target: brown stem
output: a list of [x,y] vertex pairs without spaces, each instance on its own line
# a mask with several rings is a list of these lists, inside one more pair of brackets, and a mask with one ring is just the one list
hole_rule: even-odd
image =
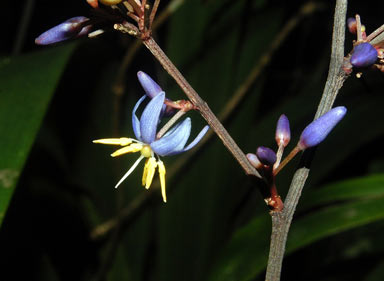
[[164,126],[160,129],[156,136],[156,139],[160,139],[175,123],[178,119],[182,117],[186,112],[182,110],[179,110]]
[[159,6],[160,0],[155,0],[155,1],[152,8],[149,18],[149,20],[148,29],[151,30],[152,28],[152,24],[154,20],[158,7]]
[[383,25],[378,28],[368,36],[367,35],[366,41],[369,42],[376,38],[378,35],[384,32],[384,25]]
[[357,13],[355,17],[356,19],[356,23],[357,29],[356,27],[357,31],[356,29],[357,37],[357,42],[361,42],[362,40],[362,36],[361,21],[360,17]]
[[[242,83],[235,91],[230,99],[226,104],[218,115],[223,123],[230,116],[233,111],[245,97],[249,90],[268,65],[272,58],[274,53],[281,45],[287,37],[294,29],[303,17],[312,13],[321,7],[320,5],[312,6],[313,2],[309,2],[303,6],[302,10],[307,12],[301,12],[290,19],[287,24],[276,36],[268,47],[266,51],[254,65],[249,73]],[[141,194],[135,199],[119,213],[118,217],[114,217],[103,223],[95,227],[90,234],[91,240],[99,240],[108,236],[116,226],[118,218],[122,218],[124,228],[128,227],[130,223],[135,220],[135,219],[145,207],[155,191],[159,189],[159,185],[155,182],[149,191]],[[209,141],[214,135],[212,131],[208,131],[207,135],[202,140],[197,147],[186,155],[178,159],[167,172],[168,179],[179,172],[199,150],[199,147],[201,147]],[[173,5],[169,5],[169,13],[177,6],[176,4],[180,5],[184,0],[178,0],[170,2]],[[164,15],[164,20],[168,14],[163,12],[157,17],[154,25],[158,23],[163,21],[158,18]],[[127,64],[122,63],[125,68]],[[133,56],[134,52],[129,53]],[[142,46],[137,44],[134,46]]]
[[260,174],[257,171],[249,162],[244,154],[218,119],[213,113],[205,101],[204,102],[201,98],[184,77],[169,59],[152,37],[142,41],[144,44],[158,60],[163,67],[173,78],[195,106],[197,107],[201,114],[213,130],[217,134],[224,144],[247,174],[261,178]]
[[[286,242],[292,219],[303,188],[309,173],[310,160],[313,156],[314,150],[310,149],[305,152],[302,157],[301,166],[296,172],[291,183],[284,205],[284,210],[281,212],[271,212],[272,222],[272,229],[270,250],[265,281],[279,281],[280,277]],[[333,104],[338,93],[344,82],[348,76],[342,69],[344,54],[345,26],[347,6],[347,0],[337,0],[335,10],[333,32],[331,58],[328,76],[322,97],[320,102],[314,120],[332,108]]]
[[284,159],[281,163],[273,172],[274,176],[276,176],[284,167],[287,164],[295,157],[297,153],[301,150],[300,147],[296,146]]
[[280,163],[281,160],[284,152],[284,148],[285,148],[283,144],[280,144],[278,147],[278,151],[276,153],[276,157],[277,159],[274,165],[273,164],[273,169],[275,170],[279,167]]

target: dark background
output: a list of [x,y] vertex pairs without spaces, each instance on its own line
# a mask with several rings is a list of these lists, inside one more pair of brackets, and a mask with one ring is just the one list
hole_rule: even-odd
[[[93,139],[116,136],[133,136],[130,126],[131,109],[143,92],[136,78],[137,71],[143,70],[157,81],[172,99],[184,99],[183,93],[144,47],[139,50],[125,71],[118,72],[125,53],[135,42],[133,38],[111,31],[95,39],[82,38],[73,42],[75,48],[60,78],[25,165],[0,232],[0,280],[263,280],[263,270],[267,256],[269,229],[268,211],[258,192],[216,136],[200,148],[175,175],[167,176],[169,202],[163,205],[159,191],[149,193],[140,187],[142,165],[117,191],[113,187],[138,156],[128,156],[113,160],[109,156],[111,148],[92,144]],[[383,216],[366,207],[336,209],[349,201],[344,198],[327,201],[320,204],[311,203],[312,193],[331,183],[382,176],[384,169],[382,146],[384,133],[382,109],[384,77],[382,73],[368,69],[359,80],[352,75],[341,90],[335,104],[348,107],[348,115],[318,150],[304,194],[297,213],[299,236],[292,236],[292,248],[284,262],[282,280],[383,280],[384,268],[382,235],[384,230]],[[260,58],[268,49],[271,41],[305,1],[252,1],[186,0],[153,35],[158,42],[216,114],[220,111]],[[254,152],[257,146],[264,145],[275,148],[274,137],[275,124],[280,114],[285,113],[291,121],[293,144],[297,141],[301,131],[313,118],[326,80],[330,54],[334,1],[315,1],[321,8],[301,21],[274,54],[270,62],[249,89],[245,98],[232,113],[224,125],[245,152]],[[40,33],[73,16],[91,16],[90,8],[85,1],[7,1],[2,3],[0,56],[20,56],[62,46],[36,46],[33,41]],[[360,13],[368,34],[383,23],[383,4],[379,1],[349,1],[348,16]],[[116,216],[119,210],[140,200],[144,201],[115,232],[94,239],[90,234],[95,227]],[[369,214],[370,218],[339,228],[325,225],[322,229],[329,230],[315,239],[319,223],[337,221],[331,210],[341,215],[355,211]],[[278,177],[278,188],[284,197],[297,163],[297,159]],[[205,124],[197,113],[190,113],[193,122],[192,139]],[[178,164],[185,154],[163,159],[167,167]],[[115,87],[120,72],[123,76],[123,92],[116,92]],[[352,48],[353,34],[346,34],[346,55]],[[353,199],[374,206],[375,197]],[[301,246],[303,232],[313,238]],[[170,1],[162,1],[158,11],[162,12]]]

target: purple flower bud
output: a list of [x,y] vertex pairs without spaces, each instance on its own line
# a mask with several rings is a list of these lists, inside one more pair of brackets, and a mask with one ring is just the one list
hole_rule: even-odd
[[265,165],[271,166],[275,163],[277,159],[276,154],[273,150],[267,147],[266,147],[261,146],[257,148],[256,155],[260,162]]
[[289,121],[286,115],[282,114],[279,119],[277,123],[275,137],[275,139],[279,147],[281,144],[285,147],[287,146],[291,138],[290,128]]
[[356,34],[357,28],[357,23],[355,18],[351,17],[347,19],[347,25],[350,33],[355,34]]
[[35,39],[35,43],[39,45],[47,45],[60,42],[80,36],[84,35],[89,33],[91,26],[89,25],[85,26],[85,23],[90,20],[84,16],[74,17],[69,19],[62,23],[50,29],[43,33]]
[[249,154],[246,154],[246,156],[248,160],[254,168],[258,169],[262,167],[262,164],[261,163],[255,154],[251,153],[247,153]]
[[311,147],[316,146],[322,142],[336,125],[345,115],[347,110],[344,106],[340,106],[332,109],[308,125],[303,131],[301,135],[299,140],[298,147],[302,150]]
[[355,67],[361,68],[370,66],[376,62],[378,54],[376,49],[369,43],[365,42],[357,45],[354,47],[351,58],[350,59],[351,64]]
[[141,84],[145,91],[147,96],[151,98],[155,97],[157,95],[163,91],[161,88],[149,75],[142,71],[139,71],[137,74],[140,84]]

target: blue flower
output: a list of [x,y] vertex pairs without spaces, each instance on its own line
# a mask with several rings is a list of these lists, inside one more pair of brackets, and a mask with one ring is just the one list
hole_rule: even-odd
[[165,100],[165,93],[161,92],[153,97],[144,110],[139,121],[136,112],[138,108],[147,96],[143,96],[136,104],[132,113],[132,121],[133,129],[136,139],[130,138],[122,138],[100,139],[92,142],[98,143],[123,146],[123,148],[119,149],[110,155],[114,157],[128,153],[139,152],[142,154],[116,185],[117,188],[134,170],[143,158],[147,158],[144,168],[142,180],[142,184],[147,190],[152,182],[157,167],[159,174],[163,200],[166,203],[165,176],[166,171],[164,164],[160,159],[160,156],[166,156],[178,154],[186,151],[192,148],[201,140],[208,130],[210,126],[205,126],[195,139],[188,145],[186,145],[191,132],[191,119],[187,118],[177,124],[172,128],[163,136],[159,138],[156,137],[158,124],[159,124],[161,111]]

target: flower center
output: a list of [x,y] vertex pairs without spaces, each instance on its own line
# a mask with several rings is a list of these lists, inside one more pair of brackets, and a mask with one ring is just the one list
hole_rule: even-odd
[[151,145],[143,145],[142,149],[141,150],[141,155],[147,158],[151,157],[153,153],[152,154],[152,150],[150,146]]

